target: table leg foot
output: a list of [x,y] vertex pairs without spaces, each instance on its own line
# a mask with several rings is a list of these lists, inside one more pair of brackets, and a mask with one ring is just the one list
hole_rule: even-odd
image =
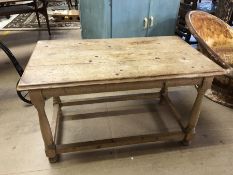
[[162,96],[159,100],[159,105],[163,105],[164,104],[164,100]]
[[48,158],[48,159],[50,163],[55,163],[59,161],[59,155],[54,156],[56,157]]
[[191,142],[190,140],[182,140],[180,143],[184,146],[190,146]]

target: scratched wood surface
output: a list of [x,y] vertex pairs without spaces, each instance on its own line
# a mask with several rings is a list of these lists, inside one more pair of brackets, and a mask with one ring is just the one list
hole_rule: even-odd
[[18,86],[19,91],[20,90],[40,89],[53,88],[57,88],[69,85],[71,86],[76,85],[107,84],[117,82],[137,81],[151,79],[156,80],[167,79],[184,78],[203,77],[223,74],[223,69],[180,39],[180,38],[173,36],[168,37],[162,37],[140,38],[93,40],[79,40],[71,41],[65,40],[61,41],[39,41],[36,46]]

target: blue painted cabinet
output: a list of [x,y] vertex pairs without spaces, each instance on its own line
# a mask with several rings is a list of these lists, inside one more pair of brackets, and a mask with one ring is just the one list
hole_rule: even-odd
[[149,22],[148,32],[148,36],[159,36],[174,35],[175,31],[176,23],[177,18],[180,4],[180,0],[151,0],[150,7],[149,17],[149,21],[154,21],[151,23]]
[[110,0],[80,0],[80,13],[81,17],[82,37],[84,38],[107,38],[111,37],[111,15]]
[[80,0],[80,9],[82,32],[82,38],[110,38],[133,37],[153,36],[170,35],[174,35],[176,19],[177,17],[180,1],[181,0]]
[[150,5],[150,0],[112,0],[112,37],[114,38],[127,37],[136,37],[134,36],[142,37],[147,35],[147,28],[146,22],[148,25],[148,17]]

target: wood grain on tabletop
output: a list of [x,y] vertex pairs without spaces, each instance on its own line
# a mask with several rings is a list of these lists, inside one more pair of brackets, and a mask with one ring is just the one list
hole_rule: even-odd
[[20,89],[27,89],[27,87],[41,85],[39,86],[50,87],[48,85],[58,84],[62,85],[67,83],[96,84],[103,82],[110,82],[116,80],[133,80],[138,81],[139,79],[150,78],[158,78],[165,77],[169,78],[186,77],[190,78],[195,77],[202,77],[223,74],[223,69],[183,41],[180,38],[173,36],[167,37],[134,38],[122,39],[112,39],[90,40],[78,40],[70,41],[66,40],[54,41],[40,41],[38,42],[26,68],[18,87]]

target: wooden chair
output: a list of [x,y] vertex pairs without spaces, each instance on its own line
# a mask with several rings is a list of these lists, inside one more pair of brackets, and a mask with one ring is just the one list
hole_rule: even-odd
[[41,3],[38,7],[37,0],[25,0],[23,4],[21,0],[20,3],[12,4],[12,3],[2,6],[0,12],[0,16],[8,16],[13,14],[17,14],[30,13],[35,12],[37,17],[38,24],[40,27],[40,23],[39,14],[40,13],[45,17],[47,25],[47,27],[49,35],[51,35],[47,10],[48,1],[46,0],[39,0]]
[[208,97],[217,102],[223,104],[227,106],[233,107],[233,31],[232,27],[225,22],[218,18],[212,15],[205,12],[199,11],[192,11],[187,14],[186,18],[186,22],[189,29],[192,34],[197,40],[199,44],[200,51],[207,56],[226,70],[227,74],[224,76],[219,77],[215,77],[212,85],[211,92]]

